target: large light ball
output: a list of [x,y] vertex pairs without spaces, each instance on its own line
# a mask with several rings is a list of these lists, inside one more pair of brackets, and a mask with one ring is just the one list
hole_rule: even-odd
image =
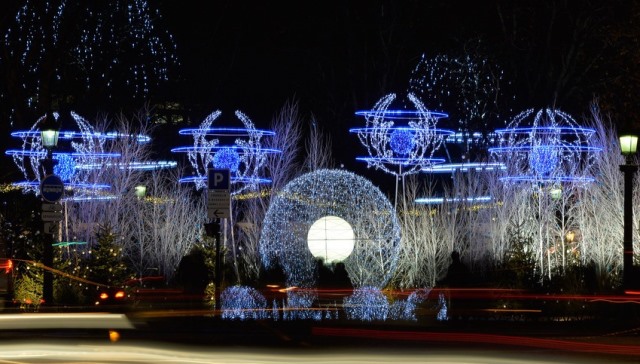
[[342,218],[335,216],[326,216],[319,219],[312,224],[309,230],[307,238],[307,244],[312,255],[316,258],[320,258],[326,263],[337,263],[342,261],[348,257],[352,252],[354,248],[354,233],[350,224]]
[[[317,258],[310,249],[309,235],[318,236],[319,254],[335,253],[334,248],[345,249],[337,255],[343,255],[343,263],[353,287],[384,287],[395,270],[400,248],[400,229],[395,210],[385,195],[367,179],[347,171],[323,169],[302,175],[292,180],[273,198],[264,220],[259,246],[265,269],[281,268],[286,277],[286,284],[299,287],[313,287],[317,279]],[[346,241],[353,241],[353,248],[346,244]],[[350,229],[354,235],[348,235]],[[346,252],[347,245],[351,253]]]

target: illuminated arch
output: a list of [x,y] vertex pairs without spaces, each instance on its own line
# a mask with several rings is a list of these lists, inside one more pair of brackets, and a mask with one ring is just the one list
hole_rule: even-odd
[[400,230],[395,211],[384,194],[367,179],[343,170],[328,170],[324,169],[305,174],[291,181],[273,200],[265,218],[260,243],[260,251],[266,267],[281,265],[286,275],[288,284],[303,287],[311,287],[315,282],[315,260],[308,247],[308,234],[312,225],[321,218],[329,216],[339,217],[349,224],[353,230],[354,238],[354,249],[343,262],[353,285],[357,287],[364,286],[384,287],[395,268],[400,245]]

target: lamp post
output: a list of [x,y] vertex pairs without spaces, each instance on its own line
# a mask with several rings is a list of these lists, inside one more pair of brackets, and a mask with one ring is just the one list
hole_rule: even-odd
[[633,189],[633,182],[634,176],[638,169],[638,165],[634,164],[633,157],[637,150],[638,137],[633,135],[622,135],[620,138],[621,151],[625,158],[625,164],[620,165],[620,169],[624,174],[624,195],[623,226],[624,231],[623,240],[623,290],[630,289],[632,284],[633,262],[633,232],[632,228],[633,220],[633,207],[632,203]]
[[136,197],[138,201],[138,212],[140,215],[138,219],[138,237],[140,256],[140,271],[139,273],[141,279],[144,273],[143,265],[144,255],[143,236],[142,219],[143,213],[142,209],[143,205],[143,200],[146,196],[147,187],[144,185],[135,186],[134,191]]
[[[46,176],[52,175],[54,167],[53,150],[57,145],[59,132],[58,124],[52,112],[50,110],[46,115],[40,130],[42,145],[47,151],[46,159],[43,161],[44,171]],[[53,234],[45,234],[46,238],[43,251],[43,263],[46,268],[43,274],[43,298],[45,305],[53,305],[53,274],[50,269],[53,265]]]

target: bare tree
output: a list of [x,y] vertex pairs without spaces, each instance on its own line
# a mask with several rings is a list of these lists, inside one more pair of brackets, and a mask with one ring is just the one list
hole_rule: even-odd
[[[132,117],[120,115],[116,118],[112,130],[106,116],[99,120],[96,130],[108,137],[104,144],[106,154],[118,157],[104,158],[91,167],[90,181],[96,185],[109,185],[109,190],[95,190],[93,194],[77,201],[72,199],[67,203],[67,212],[63,232],[73,239],[86,239],[91,245],[98,223],[113,225],[118,243],[131,266],[140,276],[149,274],[149,268],[157,269],[158,273],[170,278],[179,261],[200,235],[200,225],[206,214],[204,200],[191,197],[190,190],[178,185],[179,173],[175,170],[153,170],[155,162],[151,160],[151,146],[149,138],[152,129],[147,120],[148,110],[144,109]],[[136,196],[136,186],[145,186],[150,196]]]
[[421,192],[433,196],[435,188],[433,184],[420,185],[416,177],[410,177],[407,181],[404,194],[405,204],[413,207],[400,213],[399,218],[402,231],[402,239],[397,268],[393,279],[392,284],[402,288],[415,287],[431,287],[435,285],[438,279],[445,271],[451,249],[441,237],[442,226],[440,225],[441,219],[436,215],[441,213],[440,207],[413,203]]
[[279,150],[281,152],[268,154],[264,167],[271,181],[270,187],[263,188],[257,191],[251,191],[240,196],[235,196],[233,202],[235,212],[242,216],[241,220],[236,219],[238,228],[238,236],[237,243],[240,251],[240,257],[243,267],[243,273],[247,279],[253,279],[259,276],[261,265],[261,257],[259,251],[259,243],[263,220],[272,199],[285,185],[299,173],[300,168],[298,162],[302,132],[302,124],[299,113],[297,102],[287,102],[271,122],[271,130],[276,134],[268,139],[266,143],[268,148]]
[[289,101],[283,106],[278,114],[272,120],[270,128],[276,134],[267,141],[267,147],[279,150],[281,153],[273,154],[269,154],[265,166],[267,173],[271,180],[271,190],[278,191],[282,189],[284,185],[299,174],[299,164],[300,142],[302,138],[302,122],[297,102]]
[[312,116],[309,124],[310,126],[310,133],[306,141],[305,146],[306,157],[304,161],[303,169],[308,172],[312,172],[321,169],[333,168],[333,164],[331,147],[332,147],[330,138],[321,130],[314,116]]
[[157,269],[158,273],[169,279],[175,271],[182,257],[186,255],[201,236],[201,228],[206,220],[206,206],[204,198],[194,198],[192,190],[179,184],[178,180],[180,174],[175,170],[158,170],[150,174],[148,181],[150,192],[150,197],[144,200],[140,206],[143,211],[141,228],[145,230],[142,235],[144,237],[140,245],[143,250],[140,255],[143,259],[138,271],[142,273],[151,269]]
[[[89,173],[88,182],[92,187],[79,187],[74,190],[74,196],[65,203],[66,213],[62,231],[66,238],[83,239],[91,244],[96,233],[97,221],[115,227],[121,245],[125,248],[131,238],[136,235],[136,230],[130,226],[130,217],[127,212],[136,210],[135,186],[143,184],[145,172],[139,168],[150,161],[151,146],[147,139],[152,127],[145,121],[148,110],[144,109],[132,117],[120,115],[116,118],[113,127],[106,116],[99,117],[95,129],[101,136],[91,143],[101,143],[107,156],[96,157],[93,162],[83,166]],[[89,149],[88,154],[96,151]],[[107,190],[100,186],[108,186]]]
[[[601,285],[610,282],[612,277],[621,267],[623,247],[622,209],[623,203],[623,177],[618,166],[624,163],[623,158],[618,149],[617,135],[611,123],[599,113],[598,107],[594,105],[592,109],[592,125],[596,130],[595,143],[603,148],[594,164],[594,169],[598,171],[597,182],[582,192],[576,209],[578,228],[578,246],[582,265],[594,264]],[[634,229],[636,236],[638,230]]]

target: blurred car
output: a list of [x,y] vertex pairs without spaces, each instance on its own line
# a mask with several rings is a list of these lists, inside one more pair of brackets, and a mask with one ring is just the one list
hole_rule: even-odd
[[129,302],[126,290],[120,287],[105,287],[100,290],[96,299],[95,305],[98,310],[119,311],[124,310],[128,308]]
[[148,276],[129,280],[124,283],[128,293],[128,298],[132,308],[137,310],[154,309],[180,309],[205,308],[205,304],[206,296],[204,292],[198,293],[188,292],[182,287],[169,284],[165,276]]

